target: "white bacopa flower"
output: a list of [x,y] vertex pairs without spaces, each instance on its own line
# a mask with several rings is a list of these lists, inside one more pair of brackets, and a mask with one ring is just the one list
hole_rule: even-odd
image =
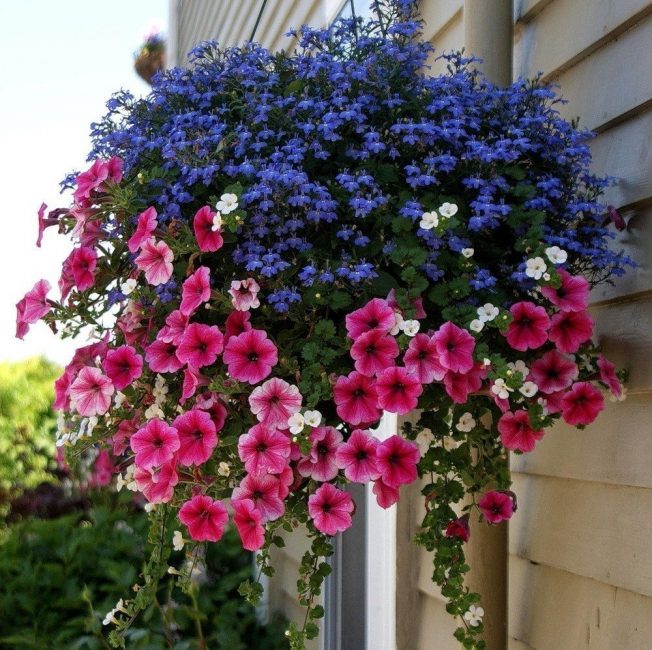
[[216,203],[216,208],[219,213],[226,215],[237,209],[238,205],[238,198],[236,194],[230,193],[226,193],[221,195],[220,200]]
[[221,212],[217,212],[213,218],[212,223],[211,230],[214,232],[220,231],[222,226],[222,217],[220,213]]
[[544,272],[546,273],[543,273],[542,277],[544,281],[549,281],[551,278],[550,274],[548,272]]
[[461,254],[466,258],[471,258],[474,254],[474,248],[472,248],[468,247],[461,250]]
[[173,548],[176,551],[180,551],[184,549],[185,541],[182,534],[180,530],[175,530],[172,538]]
[[[182,576],[183,574],[173,566],[168,566],[167,572],[169,575],[173,575]],[[179,550],[181,549],[176,549]]]
[[118,473],[116,480],[116,489],[119,493],[122,489],[122,488],[126,486],[126,482],[123,477],[122,473]]
[[421,456],[425,455],[431,446],[435,439],[434,434],[430,430],[424,429],[417,434],[415,441],[419,449]]
[[137,280],[135,279],[129,278],[122,283],[122,293],[125,295],[129,295],[133,292],[137,285]]
[[538,387],[533,381],[527,381],[519,388],[519,392],[524,396],[529,398],[534,396],[538,391]]
[[488,358],[484,358],[483,360],[483,364],[486,368],[487,367],[491,365],[491,360]]
[[545,261],[540,257],[536,257],[527,260],[525,274],[529,277],[537,280],[541,279],[542,275],[547,269]]
[[420,322],[414,318],[409,320],[404,320],[399,328],[409,337],[414,337],[418,332],[420,328]]
[[126,396],[120,391],[116,391],[114,399],[114,404],[116,408],[120,408],[124,402],[126,398]]
[[322,420],[322,414],[317,410],[308,410],[304,412],[303,417],[305,424],[311,427],[315,428],[319,426]]
[[474,319],[470,322],[469,327],[469,329],[474,332],[478,333],[481,332],[484,327],[484,323],[482,320],[478,319]]
[[438,209],[441,216],[448,218],[454,216],[458,211],[458,207],[455,203],[444,202]]
[[506,365],[514,372],[519,372],[525,377],[529,375],[530,371],[528,367],[523,360],[520,359],[514,362],[510,362]]
[[164,419],[164,413],[160,407],[159,403],[155,402],[147,408],[144,414],[145,418],[149,420],[156,418]]
[[145,512],[149,513],[153,512],[156,508],[157,504],[155,503],[146,503],[144,506],[144,508]]
[[486,303],[477,309],[478,317],[480,321],[485,322],[493,321],[497,317],[499,313],[499,308],[495,306],[491,303]]
[[114,608],[107,613],[103,620],[103,625],[106,626],[112,624],[110,623],[119,624],[119,622],[115,617],[116,612],[117,614],[117,610]]
[[227,477],[229,476],[231,471],[230,468],[229,464],[224,461],[221,461],[218,466],[217,472],[219,476]]
[[562,264],[566,262],[568,257],[568,253],[564,250],[557,246],[553,246],[545,249],[545,254],[548,258],[553,264]]
[[429,230],[435,228],[439,223],[439,218],[436,212],[424,212],[420,221],[419,226],[425,230]]
[[457,430],[464,433],[468,433],[475,428],[477,423],[470,412],[465,412],[460,418],[456,426]]
[[305,421],[304,416],[300,413],[296,413],[289,417],[288,422],[290,433],[294,434],[298,434],[302,432],[305,425]]
[[469,610],[465,613],[463,617],[466,622],[472,627],[476,627],[480,625],[484,616],[484,610],[481,606],[470,605]]
[[514,389],[506,385],[504,379],[498,377],[494,382],[490,390],[501,399],[509,399],[509,393],[513,391]]
[[395,323],[389,333],[393,336],[395,336],[402,330],[402,326],[404,321],[403,316],[399,312],[395,312]]

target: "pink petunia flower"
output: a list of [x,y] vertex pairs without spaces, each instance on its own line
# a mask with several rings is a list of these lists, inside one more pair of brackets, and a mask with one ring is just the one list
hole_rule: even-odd
[[180,401],[182,404],[195,394],[198,387],[208,385],[210,382],[209,378],[201,374],[197,369],[190,367],[186,367],[184,370],[184,376],[182,388],[182,393]]
[[235,379],[251,384],[255,384],[269,376],[273,367],[278,361],[277,347],[267,337],[267,333],[262,330],[251,329],[236,336],[231,336],[225,347],[223,359],[228,366],[228,372]]
[[251,314],[247,311],[239,311],[235,310],[228,315],[225,322],[225,345],[232,336],[236,336],[252,329],[252,325],[250,323]]
[[259,549],[263,546],[265,539],[265,532],[262,522],[262,514],[253,501],[249,499],[243,499],[238,501],[232,502],[233,514],[233,520],[241,540],[243,548],[250,551],[255,551]]
[[129,447],[129,441],[131,437],[139,428],[139,418],[137,414],[134,418],[122,420],[119,424],[114,434],[111,439],[113,449],[112,449],[114,456],[121,456]]
[[148,283],[155,286],[166,283],[171,278],[173,271],[173,263],[174,256],[172,251],[164,241],[157,241],[152,237],[141,245],[141,251],[135,261],[136,266],[145,273],[145,277]]
[[374,298],[368,302],[365,306],[345,316],[346,327],[349,337],[355,340],[362,334],[370,330],[378,330],[386,334],[394,327],[396,320],[394,309],[389,305],[387,301],[379,298]]
[[472,369],[466,373],[447,372],[443,380],[445,391],[455,403],[462,404],[466,402],[469,394],[477,392],[481,389],[483,381],[486,377],[488,373],[488,368],[481,363],[476,363]]
[[354,509],[354,504],[350,495],[346,492],[337,488],[330,483],[324,483],[308,498],[308,511],[316,529],[325,534],[332,536],[349,528],[352,524],[351,514]]
[[108,485],[111,481],[113,477],[114,469],[113,463],[109,454],[106,450],[102,449],[99,453],[94,462],[92,468],[89,483],[92,487],[102,487]]
[[258,297],[258,292],[260,291],[260,287],[255,280],[251,278],[246,278],[248,279],[232,281],[229,291],[232,297],[232,302],[235,309],[239,311],[247,311],[251,309],[258,308],[260,304]]
[[412,483],[417,477],[417,464],[420,458],[419,448],[416,444],[397,435],[393,435],[378,444],[376,451],[377,466],[381,474],[382,481],[389,487],[397,488],[402,485]]
[[69,408],[70,400],[69,389],[72,382],[72,377],[75,375],[73,371],[67,369],[54,383],[55,395],[55,400],[52,406],[53,410],[68,410]]
[[215,252],[221,248],[224,242],[220,230],[213,230],[215,213],[209,206],[204,206],[198,210],[193,219],[193,226],[195,237],[201,252]]
[[489,491],[478,501],[478,506],[482,513],[490,524],[496,524],[511,518],[515,510],[513,497],[506,493],[501,491]]
[[181,339],[177,352],[177,356],[182,363],[186,364],[195,369],[211,365],[216,362],[217,356],[223,351],[223,336],[218,327],[199,323],[193,323],[188,326]]
[[69,389],[70,398],[75,408],[80,415],[89,417],[98,415],[102,415],[108,411],[111,403],[111,397],[115,391],[113,384],[110,379],[97,368],[93,367],[84,367],[79,372]]
[[559,312],[552,317],[549,335],[551,340],[561,352],[568,353],[573,353],[577,351],[581,345],[591,339],[594,324],[593,320],[587,312],[570,311],[566,312]]
[[187,528],[192,539],[196,541],[209,541],[216,542],[220,540],[224,533],[228,519],[228,514],[226,508],[221,501],[213,500],[210,496],[197,494],[182,505],[179,511],[179,519]]
[[147,347],[146,351],[145,358],[150,368],[153,372],[164,373],[168,373],[177,372],[184,364],[177,355],[177,348],[174,344],[156,340]]
[[238,487],[234,488],[231,499],[232,503],[244,499],[251,499],[255,504],[261,513],[263,522],[272,521],[277,519],[282,516],[285,511],[285,506],[280,496],[281,482],[277,476],[270,474],[247,474]]
[[615,370],[615,365],[609,361],[601,354],[597,361],[597,365],[599,369],[600,380],[607,385],[613,395],[618,398],[622,396],[623,388]]
[[355,428],[347,441],[339,446],[336,452],[336,462],[338,467],[344,470],[345,477],[353,482],[364,483],[378,479],[381,474],[376,461],[376,452],[379,441],[367,431]]
[[544,308],[527,301],[523,301],[514,304],[510,309],[513,319],[509,325],[506,335],[507,341],[512,348],[521,351],[538,348],[548,340],[548,331],[550,327],[550,320]]
[[561,286],[557,289],[550,286],[545,286],[541,288],[541,293],[554,305],[562,311],[584,311],[588,305],[590,287],[588,281],[582,276],[573,276],[563,269],[557,269],[561,279]]
[[189,323],[189,318],[183,314],[180,310],[174,310],[166,317],[165,324],[158,333],[156,338],[167,343],[171,343],[178,346]]
[[29,325],[35,323],[48,313],[52,308],[47,299],[47,294],[50,290],[51,286],[47,280],[42,279],[37,282],[31,290],[27,292],[23,298],[16,304],[17,315],[16,322],[16,337],[22,340],[29,329]]
[[61,293],[61,298],[62,302],[65,301],[71,290],[75,285],[75,281],[72,272],[72,260],[75,250],[73,250],[62,263],[62,268],[60,277],[58,281],[58,286]]
[[531,425],[527,411],[523,410],[519,410],[515,412],[509,411],[503,414],[500,418],[497,426],[503,446],[510,450],[518,450],[522,452],[529,452],[533,450],[537,440],[540,440],[544,434],[544,430],[534,430]]
[[145,242],[149,241],[158,225],[156,208],[149,207],[139,215],[136,228],[134,232],[128,241],[128,248],[131,253],[138,251]]
[[112,381],[114,386],[117,390],[121,390],[129,385],[141,376],[143,365],[143,360],[141,355],[137,354],[135,349],[132,346],[124,345],[108,351],[103,363],[103,367],[106,374]]
[[436,380],[441,381],[445,376],[447,371],[440,363],[436,345],[433,338],[421,332],[412,338],[404,355],[403,360],[406,369],[418,379],[421,384],[429,384]]
[[587,425],[593,422],[604,408],[604,398],[602,392],[589,382],[577,382],[564,395],[561,402],[562,408],[562,416],[565,422],[572,425]]
[[144,495],[148,502],[153,503],[165,503],[170,502],[174,494],[174,488],[178,483],[179,478],[176,469],[176,464],[174,460],[164,463],[161,467],[154,469],[144,469],[137,466],[134,471],[134,478],[138,490]]
[[467,514],[452,521],[448,524],[445,530],[445,536],[449,538],[457,538],[464,542],[468,542],[470,538],[469,515]]
[[208,301],[211,295],[210,282],[210,271],[208,267],[201,266],[183,282],[182,289],[182,297],[180,306],[180,310],[183,315],[188,316],[192,314],[203,303]]
[[251,474],[263,474],[267,473],[278,474],[283,473],[289,462],[291,444],[288,436],[276,429],[271,429],[259,423],[251,428],[247,434],[240,436],[238,443],[238,453],[245,466],[245,470]]
[[565,356],[554,350],[547,352],[540,358],[533,362],[531,366],[531,371],[528,379],[534,382],[540,391],[547,394],[556,392],[569,387],[578,377],[578,368],[576,364]]
[[289,428],[288,421],[291,416],[299,411],[303,399],[297,387],[279,378],[273,378],[268,380],[263,384],[254,389],[249,397],[249,402],[251,410],[258,420],[269,427],[284,430]]
[[42,243],[43,234],[45,229],[52,226],[58,226],[60,222],[60,216],[67,213],[67,210],[63,209],[56,209],[51,211],[46,218],[45,213],[47,209],[47,205],[43,202],[38,210],[38,232],[36,246],[40,248]]
[[336,453],[339,446],[342,442],[342,435],[338,430],[331,426],[326,426],[313,429],[309,437],[311,444],[311,449],[308,457],[303,459],[298,463],[297,468],[299,472],[302,476],[309,477],[322,482],[332,480],[338,474],[338,466],[336,460]]
[[402,367],[390,367],[378,374],[376,382],[376,389],[378,396],[378,404],[381,409],[394,413],[405,414],[414,409],[423,390],[417,378]]
[[135,455],[135,462],[138,467],[147,470],[160,466],[172,460],[180,446],[180,442],[177,430],[160,419],[154,418],[130,437],[130,446]]
[[86,247],[81,247],[73,250],[70,261],[70,269],[75,285],[79,291],[84,291],[92,287],[95,281],[95,271],[97,263],[97,255],[94,249]]
[[371,377],[389,367],[394,365],[394,361],[399,354],[399,348],[395,338],[379,330],[369,330],[358,337],[354,342],[351,348],[350,353],[355,362],[355,369],[363,375]]
[[382,509],[387,509],[399,501],[399,488],[391,487],[385,484],[381,477],[374,482],[372,490],[376,498],[377,503]]
[[209,459],[218,442],[218,438],[215,425],[207,412],[196,409],[192,409],[178,416],[173,423],[173,427],[177,430],[179,441],[177,456],[179,463],[186,466],[201,465]]
[[101,187],[104,182],[109,176],[109,170],[106,163],[97,158],[88,170],[77,175],[76,180],[77,187],[74,192],[74,197],[76,201],[90,198],[91,192]]
[[542,399],[545,408],[545,412],[548,414],[558,413],[562,411],[562,402],[563,398],[566,393],[566,389],[554,392],[545,395]]
[[432,338],[439,356],[439,364],[449,371],[466,373],[474,366],[473,353],[475,345],[475,339],[465,330],[448,321],[441,326],[435,333]]
[[352,425],[371,424],[380,418],[381,412],[378,406],[378,397],[375,385],[372,379],[355,371],[346,376],[340,376],[335,383],[333,390],[337,414],[342,420]]

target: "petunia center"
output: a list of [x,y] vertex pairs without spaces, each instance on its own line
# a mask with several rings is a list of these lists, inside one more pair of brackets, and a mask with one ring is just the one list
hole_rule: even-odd
[[258,354],[255,352],[250,352],[247,357],[249,361],[254,362],[256,362],[258,359]]

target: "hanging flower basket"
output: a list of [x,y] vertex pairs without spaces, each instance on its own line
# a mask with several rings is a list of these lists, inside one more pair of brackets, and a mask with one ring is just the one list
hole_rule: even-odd
[[166,51],[165,42],[160,34],[152,34],[135,54],[134,68],[139,76],[147,83],[151,85],[154,75],[165,68],[165,57]]
[[[261,572],[271,576],[270,547],[284,543],[279,535],[305,524],[313,544],[301,564],[298,599],[309,610],[303,628],[293,624],[287,634],[293,649],[316,635],[321,583],[329,571],[330,537],[350,527],[355,506],[345,484],[372,482],[377,502],[385,509],[399,501],[401,487],[423,476],[426,513],[416,541],[434,553],[434,576],[460,624],[455,636],[467,647],[483,648],[481,597],[464,587],[464,544],[469,540],[471,518],[496,526],[516,512],[506,452],[531,453],[547,428],[560,419],[579,428],[591,423],[604,407],[606,393],[622,398],[621,378],[592,341],[593,321],[587,310],[589,287],[623,273],[631,260],[609,248],[610,235],[599,198],[606,182],[590,174],[586,136],[558,116],[554,92],[535,79],[496,89],[459,54],[447,55],[448,73],[432,78],[423,65],[432,48],[419,39],[420,25],[413,2],[388,0],[375,20],[346,19],[327,31],[303,29],[297,54],[273,54],[254,44],[225,51],[206,43],[192,52],[190,68],[166,71],[143,101],[119,93],[110,102],[107,117],[93,129],[93,166],[70,177],[73,207],[39,215],[39,243],[45,227],[56,224],[75,241],[59,281],[60,298],[49,298],[50,285],[41,280],[18,305],[18,336],[41,317],[65,337],[92,329],[97,340],[79,349],[56,385],[56,407],[62,411],[59,443],[74,450],[91,444],[112,451],[119,484],[143,494],[151,506],[152,539],[159,540],[136,598],[122,603],[110,641],[119,646],[131,621],[153,596],[173,539],[185,538],[191,559],[198,543],[219,541],[229,520],[238,528],[244,549],[256,550]],[[419,419],[383,441],[375,430],[384,411],[406,416],[419,408]],[[261,585],[246,583],[240,593],[254,603],[260,595]]]

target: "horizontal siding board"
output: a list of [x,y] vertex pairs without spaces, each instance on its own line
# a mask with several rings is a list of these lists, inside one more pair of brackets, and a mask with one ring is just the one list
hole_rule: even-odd
[[650,552],[652,489],[617,486],[566,479],[514,474],[514,489],[519,499],[519,511],[510,524],[510,554],[652,597],[652,556]]
[[553,3],[556,0],[514,0],[514,16],[515,22],[528,22],[532,20],[549,5]]
[[[419,599],[418,618],[415,622],[418,626],[418,637],[419,641],[416,650],[459,650],[460,646],[453,636],[458,622],[446,612],[444,603],[426,597]],[[410,647],[401,646],[400,639],[396,650],[415,650],[414,646]]]
[[447,63],[445,60],[438,58],[444,53],[461,49],[464,44],[464,35],[463,12],[458,12],[445,30],[439,33],[431,42],[435,49],[434,53],[430,58],[429,62],[431,66],[431,74],[436,75],[445,72]]
[[652,600],[644,596],[541,565],[534,565],[526,560],[511,557],[510,564],[509,610],[512,614],[509,620],[509,634],[535,650],[649,650],[652,637]]
[[422,3],[421,12],[421,16],[424,21],[424,30],[423,34],[424,40],[432,41],[435,36],[440,33],[463,7],[463,0],[438,0],[435,2],[428,2]]

